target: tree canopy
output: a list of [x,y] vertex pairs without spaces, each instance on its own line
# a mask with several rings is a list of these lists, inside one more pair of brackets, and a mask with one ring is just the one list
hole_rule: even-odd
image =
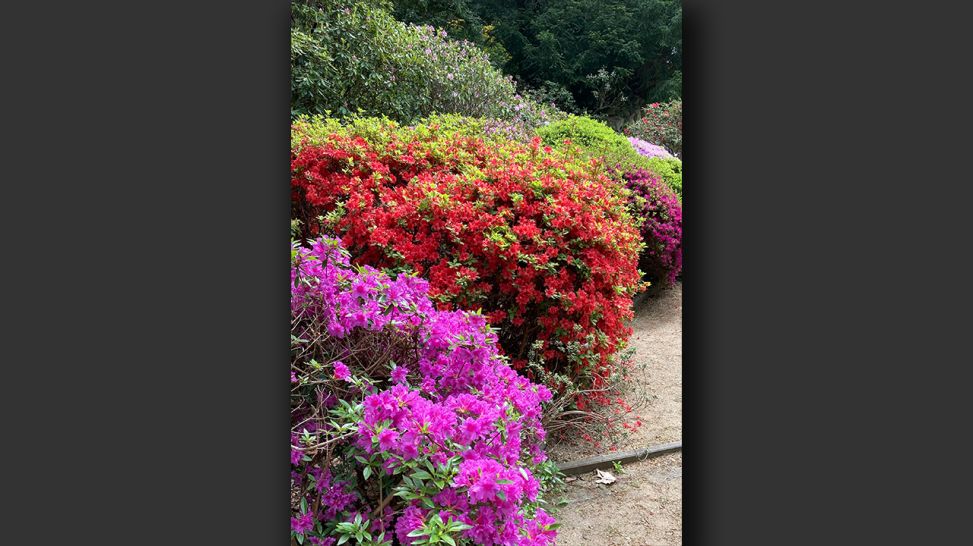
[[394,0],[394,16],[401,21],[432,25],[446,30],[453,38],[470,40],[488,52],[494,64],[569,111],[586,112],[617,124],[628,121],[643,104],[680,98],[682,83],[682,8],[680,0]]

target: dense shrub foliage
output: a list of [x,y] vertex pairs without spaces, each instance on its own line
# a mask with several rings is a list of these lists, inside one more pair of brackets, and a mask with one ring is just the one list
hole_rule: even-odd
[[645,107],[640,118],[625,128],[624,134],[664,146],[678,157],[682,157],[682,100],[675,100],[664,104],[652,103]]
[[355,116],[343,119],[300,116],[292,123],[291,142],[292,152],[308,145],[322,145],[328,142],[329,137],[337,133],[349,133],[359,135],[370,142],[387,144],[391,135],[399,131],[413,135],[417,138],[438,138],[442,135],[451,135],[456,138],[463,137],[483,140],[486,145],[502,149],[508,147],[512,140],[521,145],[529,145],[536,132],[527,128],[526,124],[493,119],[469,117],[452,114],[433,114],[414,124],[404,126],[386,117],[370,118]]
[[345,125],[322,121],[331,133],[314,129],[315,123],[296,123],[292,161],[293,217],[302,221],[305,234],[316,235],[320,216],[326,229],[340,236],[357,262],[396,271],[411,271],[429,279],[431,297],[445,308],[482,309],[489,322],[498,328],[501,346],[517,368],[523,366],[536,340],[547,369],[568,374],[577,385],[599,387],[615,372],[613,357],[630,334],[631,298],[641,286],[636,264],[641,244],[636,225],[628,210],[623,188],[608,178],[603,167],[578,156],[541,149],[539,139],[526,147],[515,142],[492,143],[432,124],[404,128],[383,120],[361,120]]
[[550,107],[544,107],[517,93],[513,80],[493,67],[486,55],[468,42],[458,42],[447,39],[445,31],[436,31],[432,27],[407,25],[397,21],[382,7],[355,0],[336,0],[320,3],[292,3],[291,54],[291,115],[310,114],[345,116],[361,111],[367,114],[381,114],[404,123],[432,113],[454,113],[498,119],[529,130],[546,122]]
[[677,158],[651,157],[647,159],[644,168],[658,176],[665,182],[667,186],[675,192],[681,201],[683,188],[682,181],[682,161]]
[[554,94],[567,95],[570,99],[557,104],[563,109],[576,112],[586,111],[603,119],[626,119],[647,101],[662,101],[681,96],[682,80],[682,3],[677,0],[535,0],[528,2],[513,2],[506,0],[395,0],[395,14],[400,20],[446,28],[451,34],[466,38],[489,50],[495,60],[505,61],[502,68],[533,88],[545,88]]
[[624,136],[616,132],[604,123],[585,116],[572,115],[538,129],[537,133],[546,145],[557,147],[562,146],[565,140],[570,140],[573,145],[579,146],[591,155],[599,155],[605,157],[608,164],[622,163],[626,165],[640,163],[642,158]]
[[[542,137],[544,144],[557,148],[567,148],[578,145],[587,156],[601,158],[606,166],[612,170],[616,179],[623,180],[622,174],[642,169],[651,171],[659,175],[681,197],[682,191],[682,181],[681,162],[678,158],[649,157],[641,153],[628,138],[616,132],[602,122],[583,116],[568,116],[538,129],[536,133]],[[566,146],[565,141],[571,142]]]
[[550,399],[552,393],[515,373],[497,353],[496,336],[482,315],[459,311],[437,311],[427,296],[428,282],[401,273],[395,280],[370,267],[354,268],[336,239],[318,238],[307,249],[295,244],[292,249],[291,292],[292,328],[291,409],[291,537],[300,544],[333,545],[341,543],[391,546],[395,537],[399,544],[553,545],[555,520],[543,509],[546,485],[558,482],[556,469],[542,451],[541,403]]
[[644,221],[640,228],[645,246],[639,258],[639,269],[644,272],[650,282],[663,286],[670,285],[675,282],[682,269],[682,207],[676,196],[663,180],[652,172],[643,169],[624,174],[626,185],[633,193],[632,204],[634,210]]
[[552,147],[565,149],[577,145],[587,157],[601,158],[606,166],[620,172],[625,172],[638,168],[648,168],[647,159],[637,152],[627,138],[616,132],[604,123],[585,116],[571,115],[538,129],[537,134],[541,137],[544,144]]
[[639,268],[651,282],[665,285],[673,283],[681,270],[682,259],[681,208],[682,181],[681,160],[670,156],[650,156],[651,153],[666,153],[656,146],[640,141],[635,143],[599,121],[580,116],[570,116],[538,130],[545,143],[567,149],[578,145],[587,156],[601,158],[615,178],[623,182],[633,193],[630,203],[632,214],[642,222],[641,230],[645,246],[639,258]]

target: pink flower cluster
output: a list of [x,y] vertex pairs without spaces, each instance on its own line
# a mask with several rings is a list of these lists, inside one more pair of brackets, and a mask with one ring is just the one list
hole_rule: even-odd
[[[360,516],[365,520],[403,484],[414,485],[413,480],[439,471],[438,481],[425,478],[422,491],[412,497],[397,496],[367,525],[373,535],[394,532],[400,544],[410,544],[424,535],[415,533],[437,515],[443,521],[463,524],[457,536],[477,545],[554,545],[554,519],[539,506],[544,488],[536,473],[540,464],[548,464],[542,446],[541,403],[552,398],[549,390],[518,375],[498,353],[496,335],[482,315],[463,311],[437,311],[427,296],[428,282],[402,273],[395,280],[370,267],[354,268],[336,239],[320,238],[306,248],[294,245],[291,281],[293,336],[307,338],[312,331],[327,332],[312,343],[334,350],[340,359],[314,366],[298,361],[298,408],[338,408],[338,401],[358,412],[351,435],[334,431],[335,423],[324,420],[315,425],[311,417],[323,411],[292,411],[292,492],[304,500],[304,508],[292,504],[292,532],[315,543],[335,535],[335,529]],[[390,345],[410,344],[401,354],[412,358],[397,360],[383,376],[360,381],[365,369],[360,348],[354,355],[341,356],[341,341],[363,333],[388,337]],[[309,448],[298,445],[305,429],[316,435],[316,444],[330,443],[330,457],[314,457]],[[361,472],[367,464],[377,483],[361,481]],[[309,386],[333,381],[332,393]],[[317,330],[306,325],[313,320],[322,328]]]

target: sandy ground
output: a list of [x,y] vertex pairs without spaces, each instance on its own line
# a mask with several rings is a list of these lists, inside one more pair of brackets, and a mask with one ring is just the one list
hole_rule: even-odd
[[[597,484],[593,473],[585,474],[568,483],[563,499],[569,503],[561,508],[558,519],[561,524],[557,542],[558,546],[628,546],[677,545],[682,543],[682,454],[678,452],[624,466],[623,474],[616,474],[617,481],[609,486]],[[635,358],[638,368],[629,398],[645,400],[640,410],[643,423],[641,428],[619,445],[619,449],[633,449],[682,440],[682,283],[643,302],[636,312],[631,343],[636,350]],[[567,461],[596,454],[597,450],[585,445],[562,444],[550,446],[550,455],[557,461]]]

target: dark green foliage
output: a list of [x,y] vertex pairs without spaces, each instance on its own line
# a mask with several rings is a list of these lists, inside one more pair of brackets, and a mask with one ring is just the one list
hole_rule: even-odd
[[569,93],[572,101],[562,100],[556,104],[563,110],[588,113],[606,121],[616,128],[624,124],[645,103],[679,98],[682,91],[682,6],[679,0],[469,0],[395,0],[395,16],[404,21],[442,26],[456,36],[470,40],[489,50],[495,63],[503,56],[510,55],[503,69],[531,88],[546,88],[545,97],[554,89]]
[[488,58],[471,44],[447,39],[444,33],[396,21],[387,10],[388,3],[383,1],[329,0],[321,2],[292,4],[291,52],[291,115],[334,115],[343,117],[361,111],[366,114],[385,115],[397,121],[406,122],[435,113],[450,113],[504,119],[516,118],[522,98],[518,96],[513,81],[491,65]]

